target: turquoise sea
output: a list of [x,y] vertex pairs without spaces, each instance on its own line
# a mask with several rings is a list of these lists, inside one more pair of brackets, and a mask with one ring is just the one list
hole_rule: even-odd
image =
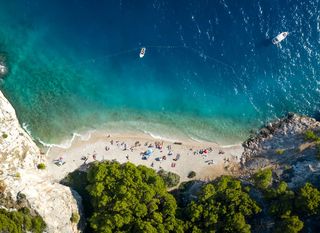
[[[266,122],[292,111],[319,117],[320,25],[319,0],[266,0],[246,1],[224,0],[107,0],[86,1],[82,0],[57,1],[34,0],[0,0],[0,53],[6,55],[10,72],[2,82],[0,88],[15,108],[20,122],[27,126],[34,138],[50,143],[56,143],[70,136],[72,132],[101,128],[116,130],[138,130],[165,137],[187,136],[191,138],[226,143],[239,142],[248,136],[250,131],[259,127]],[[271,39],[282,31],[289,31],[289,36],[278,46],[271,45]],[[146,47],[145,58],[139,58],[140,47]]]

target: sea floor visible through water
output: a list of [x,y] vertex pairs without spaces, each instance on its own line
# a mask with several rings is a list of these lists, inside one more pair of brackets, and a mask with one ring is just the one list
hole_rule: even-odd
[[[268,121],[281,117],[290,111],[313,116],[319,114],[320,82],[318,81],[320,62],[318,15],[320,9],[316,1],[294,1],[259,0],[252,2],[231,1],[206,1],[188,0],[183,4],[179,1],[119,1],[115,0],[92,3],[84,0],[70,1],[13,0],[2,3],[0,10],[0,54],[6,55],[9,73],[1,83],[0,88],[16,110],[20,122],[26,126],[36,140],[57,144],[72,138],[73,133],[86,132],[92,130],[143,132],[157,137],[168,138],[191,138],[195,140],[216,142],[222,144],[231,144],[241,142],[249,136],[251,130],[257,129]],[[271,39],[282,31],[289,31],[288,37],[278,46],[272,45]],[[139,53],[142,47],[146,48],[145,56],[141,59]]]

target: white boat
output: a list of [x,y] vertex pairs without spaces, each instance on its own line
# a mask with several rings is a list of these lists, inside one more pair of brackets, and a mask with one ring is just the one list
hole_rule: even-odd
[[142,58],[143,58],[145,54],[146,49],[144,46],[143,49],[142,47],[139,55],[141,59]]
[[272,39],[272,43],[276,45],[277,44],[279,43],[287,37],[289,33],[287,32],[283,32],[277,35],[277,36]]

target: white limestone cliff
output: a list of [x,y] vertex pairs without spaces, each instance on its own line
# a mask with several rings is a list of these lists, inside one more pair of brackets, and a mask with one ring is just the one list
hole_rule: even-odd
[[47,225],[47,232],[54,233],[63,233],[80,232],[75,224],[70,221],[72,213],[79,213],[77,202],[81,199],[80,196],[73,192],[69,188],[54,181],[46,171],[37,169],[38,163],[46,163],[45,155],[41,154],[39,149],[28,134],[23,130],[19,123],[14,109],[4,96],[0,91],[0,182],[6,186],[5,192],[15,198],[19,192],[25,194],[30,206],[42,216]]

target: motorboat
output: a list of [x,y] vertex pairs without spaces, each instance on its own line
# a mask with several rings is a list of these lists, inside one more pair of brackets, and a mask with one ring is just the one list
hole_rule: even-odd
[[272,43],[276,45],[277,44],[278,44],[282,41],[288,36],[289,32],[283,32],[277,35],[277,36],[272,39]]
[[142,58],[143,58],[145,54],[146,49],[144,46],[143,49],[142,47],[139,55],[141,59]]

